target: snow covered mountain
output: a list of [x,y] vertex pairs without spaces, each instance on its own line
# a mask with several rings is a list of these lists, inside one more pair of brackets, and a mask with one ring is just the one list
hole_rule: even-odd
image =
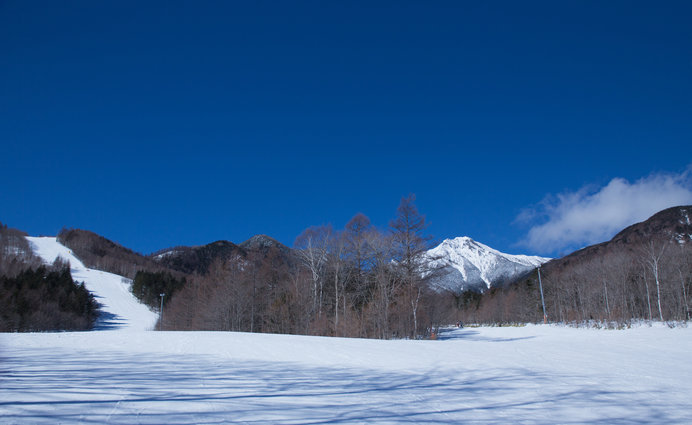
[[431,281],[431,286],[438,290],[450,290],[456,293],[460,293],[466,290],[484,291],[492,287],[500,286],[510,280],[550,260],[544,257],[506,254],[498,251],[467,237],[444,240],[440,245],[428,251],[427,256],[433,260],[432,264],[440,269],[441,273]]

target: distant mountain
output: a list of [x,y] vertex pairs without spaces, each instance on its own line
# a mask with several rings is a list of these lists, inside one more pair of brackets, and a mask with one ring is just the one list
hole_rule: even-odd
[[171,272],[177,278],[198,274],[203,275],[207,274],[211,265],[216,261],[227,261],[233,259],[244,259],[251,253],[262,257],[277,251],[282,260],[289,264],[296,264],[292,249],[265,235],[257,235],[238,245],[229,241],[221,240],[199,246],[178,246],[164,249],[148,255],[139,254],[95,233],[79,229],[62,229],[56,240],[70,248],[89,267],[122,275],[133,279],[138,271],[157,272]]
[[259,250],[266,249],[270,247],[276,247],[283,251],[287,251],[291,249],[272,238],[266,235],[260,234],[261,235],[256,235],[238,245],[244,249],[251,250]]
[[294,256],[291,248],[266,235],[256,235],[239,245],[223,240],[200,246],[180,246],[159,251],[148,256],[162,266],[187,274],[198,274],[203,275],[209,272],[209,267],[217,260],[226,261],[234,259],[244,259],[251,254],[266,256],[270,252],[278,252],[284,262],[294,264]]
[[516,255],[506,254],[491,248],[468,237],[456,237],[458,238],[444,240],[440,245],[428,251],[427,255],[432,261],[432,265],[440,269],[439,277],[435,277],[430,283],[433,288],[439,290],[448,290],[458,294],[467,290],[482,292],[491,288],[501,286],[507,283],[551,259],[536,256]]
[[168,268],[187,274],[198,274],[202,275],[207,273],[211,264],[218,259],[225,261],[233,257],[239,256],[244,257],[246,254],[242,248],[232,242],[221,240],[212,243],[200,246],[180,246],[159,251],[152,254],[149,257],[159,264]]
[[151,259],[93,232],[80,229],[64,229],[57,235],[57,242],[71,249],[78,258],[88,267],[117,274],[131,279],[135,277],[136,272],[141,270],[154,271],[162,271],[162,266]]
[[617,243],[636,243],[649,238],[653,235],[659,235],[657,237],[676,241],[681,244],[692,242],[692,225],[690,216],[692,215],[692,206],[679,206],[662,210],[643,222],[635,224],[626,228],[615,236],[611,241]]

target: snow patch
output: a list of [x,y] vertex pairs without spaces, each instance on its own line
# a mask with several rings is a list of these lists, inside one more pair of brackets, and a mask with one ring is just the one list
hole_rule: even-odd
[[176,255],[182,251],[176,250],[170,250],[154,256],[154,259],[159,260],[163,259],[163,258],[171,256]]

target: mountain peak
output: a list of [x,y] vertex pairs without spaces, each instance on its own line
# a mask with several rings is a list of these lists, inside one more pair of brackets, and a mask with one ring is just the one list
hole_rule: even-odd
[[490,288],[503,285],[507,282],[549,260],[545,258],[533,256],[506,254],[478,242],[467,236],[463,236],[452,239],[447,239],[436,247],[428,251],[427,256],[433,260],[433,264],[443,270],[440,277],[433,280],[432,286],[439,290],[449,290],[459,293],[469,289],[482,292]]
[[654,236],[661,238],[673,238],[680,244],[692,241],[692,224],[690,218],[692,215],[692,206],[676,206],[660,211],[644,221],[639,223],[634,224],[624,229],[612,238],[611,242],[634,242]]
[[466,236],[461,236],[451,239],[445,239],[438,247],[438,248],[443,246],[447,249],[468,249],[488,251],[498,253],[500,252],[486,245],[476,241],[470,237]]
[[275,239],[263,234],[258,234],[243,242],[239,246],[244,249],[248,249],[253,250],[266,248],[274,246],[282,247],[283,245]]

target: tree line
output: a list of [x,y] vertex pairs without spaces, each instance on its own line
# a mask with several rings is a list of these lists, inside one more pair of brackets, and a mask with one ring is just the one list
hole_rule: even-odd
[[34,255],[29,243],[26,239],[27,234],[19,230],[11,228],[0,222],[0,276],[15,277],[21,272],[29,268],[38,268],[42,263],[41,259]]
[[65,330],[84,330],[92,328],[98,314],[98,304],[83,284],[74,282],[71,276],[69,263],[59,258],[51,265],[45,266],[39,257],[34,254],[24,232],[0,223],[0,332],[23,332]]
[[62,330],[84,330],[92,328],[98,314],[98,305],[93,296],[84,286],[73,281],[68,264],[58,262],[51,268],[41,266],[35,269],[29,268],[12,277],[4,276],[0,277],[0,332],[28,332]]
[[79,229],[70,229],[62,228],[57,237],[58,242],[71,249],[76,256],[88,267],[109,272],[133,279],[139,271],[156,272],[166,271],[173,274],[178,278],[182,278],[183,274],[170,269],[148,257],[144,256],[92,232]]
[[[690,309],[690,291],[692,287],[692,249],[689,244],[659,234],[647,236],[625,248],[617,249],[598,248],[597,255],[579,257],[570,262],[564,262],[558,267],[550,267],[550,262],[542,271],[541,278],[548,321],[577,324],[594,323],[621,325],[637,320],[679,321],[690,320],[692,313]],[[488,324],[543,322],[543,314],[537,270],[517,283],[506,288],[492,290],[483,295],[466,294],[457,300],[462,319],[470,322]]]
[[441,324],[449,323],[454,313],[454,297],[431,291],[427,282],[441,272],[432,268],[425,254],[429,247],[430,238],[426,233],[426,220],[416,207],[414,194],[401,199],[395,217],[386,229],[379,229],[363,214],[356,214],[342,229],[336,230],[330,226],[316,226],[308,228],[297,237],[291,254],[274,245],[230,259],[219,259],[210,265],[208,274],[192,277],[167,305],[160,328],[172,330],[214,330],[282,333],[374,338],[417,338],[431,336]]
[[[158,272],[138,271],[135,276],[132,282],[131,291],[139,301],[154,309],[160,309],[160,305],[162,305],[180,289],[185,286],[186,280],[184,277],[179,279],[175,277],[169,272],[162,271]],[[161,294],[164,294],[164,300],[161,299]]]

